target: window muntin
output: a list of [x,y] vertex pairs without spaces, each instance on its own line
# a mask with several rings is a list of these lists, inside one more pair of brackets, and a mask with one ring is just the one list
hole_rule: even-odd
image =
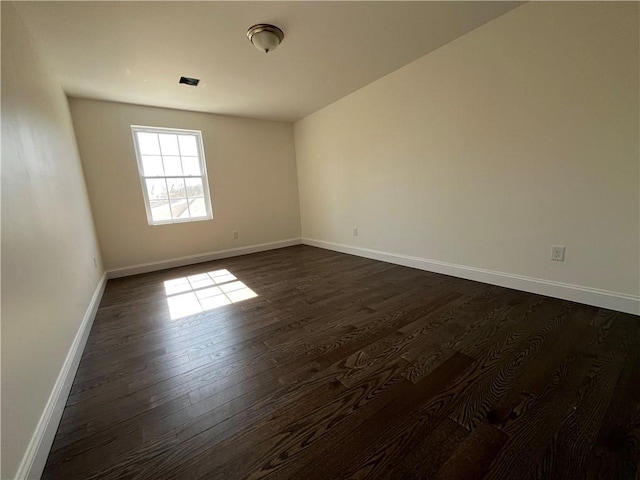
[[148,223],[154,225],[205,220],[212,218],[212,212],[201,135],[199,131],[159,128],[155,127],[131,126],[132,130],[141,184],[144,197]]

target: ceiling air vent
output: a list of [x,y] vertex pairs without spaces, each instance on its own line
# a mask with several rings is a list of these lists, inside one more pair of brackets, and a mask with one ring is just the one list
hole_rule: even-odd
[[197,86],[200,80],[195,78],[186,77],[182,76],[179,81],[180,84],[185,84],[191,86]]

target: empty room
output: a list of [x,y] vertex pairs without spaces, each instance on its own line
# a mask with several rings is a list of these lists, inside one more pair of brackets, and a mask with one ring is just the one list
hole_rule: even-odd
[[9,479],[507,479],[639,479],[640,465],[640,2],[329,1],[143,1],[1,1],[2,174],[1,195],[1,479]]

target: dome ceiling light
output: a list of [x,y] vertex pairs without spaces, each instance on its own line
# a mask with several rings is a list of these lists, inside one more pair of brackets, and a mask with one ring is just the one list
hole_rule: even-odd
[[279,28],[273,25],[267,24],[256,24],[247,30],[247,36],[253,45],[264,53],[268,53],[276,48],[282,41],[284,37],[283,31]]

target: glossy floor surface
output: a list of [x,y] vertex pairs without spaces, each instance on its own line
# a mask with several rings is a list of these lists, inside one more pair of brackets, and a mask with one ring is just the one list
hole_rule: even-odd
[[238,479],[436,478],[440,479],[637,478],[640,443],[640,321],[638,317],[304,246],[293,247],[109,281],[89,338],[43,477],[47,479],[129,478]]

